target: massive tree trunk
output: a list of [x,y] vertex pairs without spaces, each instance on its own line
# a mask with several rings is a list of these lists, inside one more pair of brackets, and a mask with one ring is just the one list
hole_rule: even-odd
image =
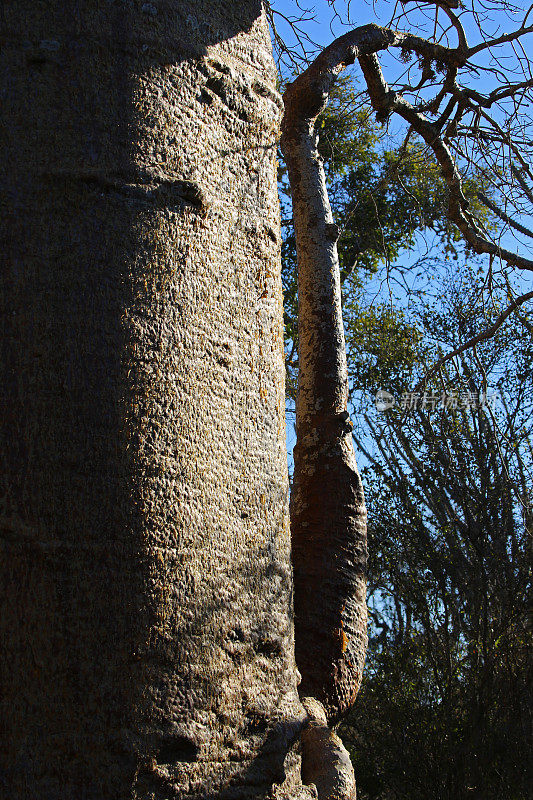
[[257,0],[169,0],[104,2],[95,0],[13,0],[2,7],[2,95],[1,374],[0,495],[1,689],[0,794],[11,800],[126,800],[130,798],[256,797],[286,780],[281,794],[300,782],[297,758],[286,754],[306,715],[297,696],[290,609],[291,589],[285,443],[281,297],[275,151],[281,108],[265,21]]

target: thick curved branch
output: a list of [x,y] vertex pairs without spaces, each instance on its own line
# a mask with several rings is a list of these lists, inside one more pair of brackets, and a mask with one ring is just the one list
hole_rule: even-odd
[[404,52],[413,52],[422,57],[450,67],[458,67],[464,65],[466,59],[462,48],[448,48],[413,35],[378,26],[373,23],[355,29],[338,38],[322,51],[312,64],[287,87],[284,96],[285,109],[284,128],[284,136],[288,138],[294,135],[292,128],[301,126],[314,120],[325,107],[332,87],[340,72],[359,58],[393,46],[401,48]]

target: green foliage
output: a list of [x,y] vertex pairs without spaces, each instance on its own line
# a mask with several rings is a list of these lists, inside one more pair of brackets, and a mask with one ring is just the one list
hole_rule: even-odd
[[422,343],[422,335],[419,329],[407,319],[404,311],[382,303],[368,307],[363,306],[358,299],[349,298],[345,305],[345,328],[350,382],[358,391],[373,394],[382,387],[386,387],[391,392],[398,395],[411,386],[416,367],[420,363]]

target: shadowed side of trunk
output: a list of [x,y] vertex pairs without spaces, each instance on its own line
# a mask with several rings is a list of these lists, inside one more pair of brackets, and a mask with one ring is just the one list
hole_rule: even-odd
[[0,511],[1,688],[0,781],[2,796],[30,800],[112,800],[260,796],[300,782],[297,760],[285,757],[306,716],[297,697],[290,605],[291,583],[285,440],[279,216],[276,192],[275,153],[280,110],[267,26],[259,2],[160,0],[153,3],[13,0],[2,8],[1,242]]

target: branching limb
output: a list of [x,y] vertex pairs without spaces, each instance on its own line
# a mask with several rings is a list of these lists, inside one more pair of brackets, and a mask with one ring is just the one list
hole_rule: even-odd
[[461,345],[438,360],[435,364],[426,374],[424,381],[425,382],[434,374],[439,371],[442,366],[465,351],[474,347],[481,342],[489,340],[497,331],[502,326],[505,321],[517,308],[533,298],[533,291],[524,294],[514,299],[510,304],[497,318],[494,323],[479,334],[471,338]]
[[426,40],[412,34],[399,32],[373,24],[369,24],[344,34],[323,50],[311,65],[288,86],[284,95],[285,108],[284,135],[289,137],[294,126],[309,124],[315,120],[318,115],[326,106],[331,89],[340,72],[359,58],[395,46],[406,52],[413,52],[422,57],[446,65],[451,68],[461,66],[465,63],[465,54],[461,48],[452,49]]
[[365,79],[372,105],[379,119],[389,115],[394,112],[403,118],[424,140],[432,150],[440,167],[449,191],[449,202],[448,213],[449,219],[457,225],[466,240],[476,253],[498,256],[509,264],[533,271],[533,261],[503,248],[486,238],[475,219],[468,211],[468,201],[463,193],[461,176],[448,147],[436,126],[399,94],[391,90],[385,80],[376,54],[360,56],[359,60]]

